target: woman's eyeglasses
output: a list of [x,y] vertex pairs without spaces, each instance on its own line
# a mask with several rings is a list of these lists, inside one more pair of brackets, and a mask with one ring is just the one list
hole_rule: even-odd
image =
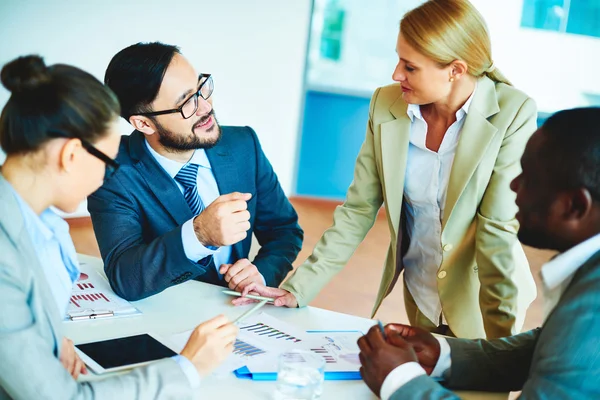
[[71,135],[59,130],[52,129],[48,131],[49,136],[56,138],[76,139],[80,140],[84,149],[90,154],[104,162],[106,166],[105,171],[105,175],[104,180],[107,180],[114,175],[115,172],[119,169],[120,165],[117,161],[113,159],[98,149],[88,141],[82,138]]

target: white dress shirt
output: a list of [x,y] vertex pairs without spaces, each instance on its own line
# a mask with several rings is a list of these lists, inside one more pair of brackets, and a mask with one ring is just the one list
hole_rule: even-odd
[[[166,158],[155,151],[146,140],[146,145],[151,154],[163,169],[174,179],[178,172],[186,165],[190,163],[199,165],[197,177],[197,189],[200,197],[205,208],[221,195],[220,194],[211,166],[204,149],[197,149],[191,158],[186,164]],[[190,261],[195,262],[199,260],[212,255],[217,272],[221,276],[219,269],[222,264],[228,264],[232,263],[232,246],[214,247],[209,248],[200,243],[195,233],[193,223],[195,217],[185,222],[182,228],[182,242],[185,254]],[[184,189],[180,183],[174,180],[182,194]]]
[[541,274],[543,286],[544,302],[544,321],[553,310],[557,304],[565,290],[570,283],[574,275],[581,266],[597,252],[600,251],[600,234],[595,236],[577,245],[565,252],[556,256],[544,265],[541,270]]
[[44,272],[44,276],[50,288],[60,316],[66,316],[72,290],[73,283],[78,279],[80,274],[76,251],[70,236],[68,224],[53,211],[49,207],[38,216],[31,207],[9,184],[18,203],[24,220],[25,228],[31,240],[39,262]]
[[463,106],[456,113],[456,121],[448,128],[437,153],[426,148],[428,126],[421,113],[420,105],[408,104],[407,113],[411,120],[409,145],[405,178],[404,196],[408,234],[410,238],[410,246],[403,259],[405,271],[406,286],[419,309],[431,322],[438,326],[442,315],[442,309],[437,286],[437,274],[442,262],[441,228],[451,171],[461,131],[476,88]]
[[[541,270],[544,293],[544,321],[555,307],[578,269],[597,252],[600,251],[600,233],[555,257],[544,265]],[[418,363],[409,362],[394,369],[385,379],[381,389],[381,400],[387,400],[397,390],[415,377],[425,374],[424,370]],[[445,338],[436,337],[440,343],[441,348],[439,360],[430,377],[437,378],[444,377],[450,372],[451,364],[451,357],[450,346]]]

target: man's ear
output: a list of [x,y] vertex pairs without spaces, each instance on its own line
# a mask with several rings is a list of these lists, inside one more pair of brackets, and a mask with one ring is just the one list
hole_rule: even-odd
[[150,118],[144,116],[134,115],[129,118],[130,124],[137,130],[147,135],[153,135],[156,131],[156,127],[154,123]]
[[589,216],[592,211],[593,207],[593,199],[588,189],[584,188],[580,188],[570,192],[568,207],[565,208],[565,215],[568,219],[575,220],[585,220]]
[[593,220],[594,205],[592,197],[589,191],[583,187],[578,189],[564,190],[559,193],[550,207],[550,214],[549,219],[552,224],[560,227],[562,234],[568,236],[576,236],[588,227],[591,219]]

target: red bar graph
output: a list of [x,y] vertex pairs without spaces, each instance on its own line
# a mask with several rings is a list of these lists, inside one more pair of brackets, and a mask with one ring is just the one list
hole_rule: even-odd
[[77,287],[81,290],[89,289],[93,289],[94,288],[93,284],[89,283],[77,283]]
[[[74,304],[77,301],[89,301],[93,302],[98,301],[102,301],[111,302],[105,294],[101,292],[97,292],[99,293],[94,293],[82,294],[72,295],[71,300]],[[80,307],[77,303],[76,306]]]
[[77,307],[79,308],[80,307],[78,303],[74,300],[74,296],[71,297],[71,302]]

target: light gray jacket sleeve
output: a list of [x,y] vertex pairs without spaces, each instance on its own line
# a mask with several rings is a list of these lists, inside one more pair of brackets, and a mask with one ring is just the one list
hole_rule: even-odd
[[97,381],[85,382],[76,382],[63,367],[55,355],[56,342],[50,329],[44,313],[36,313],[31,306],[33,288],[42,277],[34,278],[11,265],[6,265],[4,261],[0,261],[0,304],[2,308],[0,315],[0,398],[27,399],[146,399],[164,398],[183,399],[192,397],[192,391],[186,376],[174,360],[168,359],[162,360],[129,373]]

